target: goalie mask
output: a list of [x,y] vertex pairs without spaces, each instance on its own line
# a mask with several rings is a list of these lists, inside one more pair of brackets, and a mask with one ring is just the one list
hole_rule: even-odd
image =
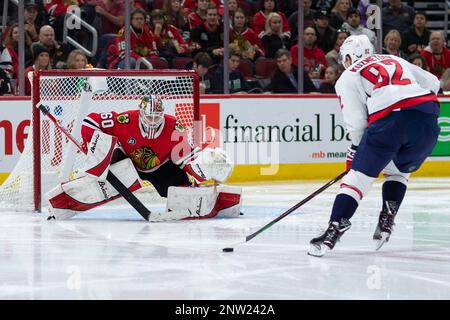
[[[353,35],[346,38],[346,39],[340,48],[339,56],[339,60],[346,69],[351,65],[360,60],[365,58],[370,55],[374,53],[374,48],[370,41],[366,35]],[[346,56],[349,56],[351,59],[351,64],[346,66],[345,61]]]
[[150,139],[154,139],[155,135],[159,128],[164,122],[164,109],[162,100],[158,97],[154,95],[150,95],[142,98],[139,106],[140,114],[140,119],[141,125],[145,132],[145,135]]

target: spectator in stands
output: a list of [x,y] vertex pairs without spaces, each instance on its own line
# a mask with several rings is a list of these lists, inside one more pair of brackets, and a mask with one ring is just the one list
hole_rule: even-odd
[[84,52],[79,49],[75,49],[70,52],[70,53],[67,60],[67,69],[81,69],[92,68],[92,66],[88,64],[87,56],[84,53]]
[[209,2],[208,0],[196,0],[195,2],[196,6],[194,11],[189,12],[188,17],[189,29],[192,30],[199,26],[203,25],[206,21],[207,10]]
[[208,90],[208,92],[211,86],[209,69],[213,66],[213,61],[207,52],[198,52],[195,56],[192,62],[188,63],[185,67],[185,69],[194,70],[198,75],[200,79],[200,93],[203,94]]
[[332,4],[336,1],[334,0],[315,0],[312,6],[313,9],[320,11],[320,10],[325,11],[330,11],[332,7]]
[[190,51],[187,44],[176,27],[172,25],[166,23],[165,17],[162,10],[158,9],[153,9],[150,15],[150,22],[149,24],[150,30],[156,38],[157,47],[159,52],[159,56],[164,58],[170,62],[173,58],[178,57],[185,57],[189,55]]
[[[32,47],[32,51],[34,64],[24,70],[25,76],[25,95],[31,95],[32,86],[33,72],[39,70],[51,70],[52,68],[50,54],[49,50],[46,46],[39,43],[37,43]],[[16,83],[16,87],[19,85]]]
[[326,59],[327,63],[328,66],[332,66],[338,69],[340,73],[344,71],[345,69],[341,62],[339,60],[339,54],[340,48],[342,44],[349,35],[348,31],[340,29],[341,30],[338,30],[334,39],[334,49],[330,50],[326,55]]
[[410,55],[414,53],[420,53],[428,44],[430,36],[430,31],[426,27],[427,18],[424,12],[416,12],[414,17],[413,24],[406,32],[402,34],[402,44],[401,48],[406,54]]
[[101,32],[98,34],[117,34],[124,25],[125,15],[125,5],[124,0],[84,0],[94,5],[95,5],[95,11],[101,18]]
[[[6,29],[5,38],[3,42],[3,46],[4,47],[0,46],[0,68],[3,69],[9,78],[10,79],[17,79],[19,63],[19,53],[18,49],[19,39],[19,25],[16,23]],[[32,43],[28,33],[25,32],[25,62],[32,62],[31,45]]]
[[[241,57],[240,52],[232,48],[230,48],[228,64],[229,76],[229,93],[247,93],[250,89],[244,77],[240,72],[238,67],[240,63]],[[224,65],[220,63],[215,69],[213,74],[211,78],[211,85],[210,89],[205,92],[207,93],[215,93],[220,94],[224,93]]]
[[409,62],[413,64],[418,66],[423,69],[429,71],[429,68],[427,67],[427,63],[425,59],[420,53],[416,52],[417,53],[413,53],[410,57],[409,55]]
[[264,49],[265,57],[271,59],[275,57],[275,54],[279,49],[288,47],[289,38],[283,34],[282,29],[282,18],[278,13],[272,12],[267,16],[265,31],[262,35],[261,39]]
[[97,23],[99,28],[99,32],[97,56],[97,66],[100,68],[106,68],[107,64],[107,52],[109,45],[115,42],[118,33],[124,25],[125,15],[125,4],[124,0],[85,0],[85,2],[93,5],[97,16],[95,20]]
[[406,60],[408,60],[408,56],[404,52],[400,50],[401,44],[401,37],[400,33],[396,30],[395,29],[391,29],[386,35],[384,39],[384,46],[382,50],[383,55],[384,54],[388,54],[397,56],[402,58]]
[[340,29],[343,23],[346,22],[348,10],[352,7],[351,1],[349,0],[337,0],[334,6],[331,11],[331,15],[329,25],[336,29]]
[[368,8],[370,5],[370,0],[360,0],[357,5],[356,7],[359,12],[360,12],[361,24],[363,27],[367,27],[367,20],[369,17],[371,13],[367,12]]
[[223,56],[223,25],[219,23],[219,17],[217,8],[214,4],[210,4],[207,9],[206,22],[203,24],[191,30],[191,43],[194,49],[194,56],[199,50],[207,52],[212,58],[217,65],[222,60]]
[[184,13],[181,4],[180,0],[164,0],[163,6],[162,10],[166,20],[167,24],[175,26],[185,40],[189,38],[189,25],[187,16]]
[[329,18],[326,11],[317,11],[314,22],[314,28],[316,32],[317,37],[316,44],[323,52],[328,52],[333,49],[334,45],[334,39],[337,31],[333,27],[329,26]]
[[[228,3],[229,14],[230,20],[233,19],[234,15],[236,11],[239,7],[239,5],[238,0],[229,0]],[[242,7],[241,9],[243,10]],[[244,13],[245,15],[245,10]]]
[[440,80],[440,86],[441,88],[440,93],[442,93],[448,95],[450,94],[450,68],[448,69],[446,69],[442,76]]
[[12,88],[9,77],[4,70],[0,68],[0,96],[7,94],[11,94],[12,92]]
[[422,50],[421,54],[425,59],[430,72],[440,79],[445,71],[446,69],[450,67],[450,50],[446,46],[446,40],[443,32],[439,31],[433,31],[430,35],[429,45]]
[[[311,9],[312,1],[313,0],[303,0],[304,4],[304,13],[303,11],[304,19],[304,27],[313,26],[316,12],[315,10]],[[292,41],[297,41],[298,39],[298,11],[294,11],[289,17],[288,19],[288,23],[290,27],[291,31],[291,37]]]
[[[298,10],[298,0],[284,0],[279,2],[279,10],[283,12],[286,16],[286,17],[290,17],[294,12]],[[303,1],[305,0],[301,0]]]
[[[184,11],[186,15],[188,15],[192,12],[196,11],[198,7],[198,1],[196,0],[184,0],[182,3],[183,11]],[[213,3],[218,9],[219,10],[221,5],[221,1],[223,0],[208,0],[207,3]]]
[[350,8],[347,13],[347,18],[346,22],[343,23],[341,28],[347,30],[350,34],[351,35],[359,35],[363,34],[367,36],[372,44],[376,47],[376,33],[371,30],[362,26],[360,22],[361,21],[360,16],[360,14],[357,9],[353,8]]
[[[56,38],[58,41],[62,41],[62,36],[64,27],[64,23],[65,15],[69,12],[74,12],[74,6],[78,7],[80,11],[79,12],[82,20],[92,25],[92,23],[96,16],[95,6],[89,3],[89,1],[79,0],[45,0],[43,2],[46,13],[47,11],[49,24],[57,31]],[[79,31],[73,34],[77,35],[81,32]]]
[[[140,9],[135,9],[131,12],[130,39],[130,45],[131,49],[130,56],[130,68],[133,69],[136,67],[136,63],[138,59],[143,58],[157,57],[158,55],[157,41],[155,35],[151,32],[146,24],[146,14],[144,10]],[[117,69],[115,68],[124,69],[125,67],[125,34],[123,28],[119,33],[114,44],[110,45],[108,49],[108,65],[109,69]]]
[[[323,79],[325,70],[327,68],[327,64],[324,52],[319,48],[315,45],[316,41],[316,36],[315,29],[311,27],[307,27],[304,31],[303,39],[304,45],[304,68],[307,73],[311,79]],[[296,65],[298,64],[298,43],[292,47],[290,51],[292,58],[293,63]]]
[[[277,67],[273,74],[271,78],[271,88],[273,93],[298,93],[298,67],[292,63],[291,53],[286,49],[280,49],[276,52],[275,56],[277,63]],[[317,92],[316,88],[304,69],[303,82],[304,80],[303,88],[303,92],[306,93]]]
[[284,38],[290,39],[291,35],[291,30],[289,26],[288,21],[286,17],[283,12],[278,11],[277,5],[279,1],[273,0],[260,0],[260,11],[254,14],[252,25],[253,30],[262,38],[262,33],[264,33],[266,29],[266,20],[271,13],[277,13],[280,17],[282,21],[282,34]]
[[383,34],[385,35],[392,29],[396,29],[402,34],[406,32],[411,25],[413,25],[413,18],[415,14],[414,9],[408,5],[402,4],[402,0],[389,0],[388,6],[382,9],[382,26]]
[[69,54],[71,50],[70,46],[64,43],[61,43],[55,40],[55,32],[53,28],[49,25],[45,25],[40,28],[39,33],[39,41],[32,44],[32,51],[34,51],[34,46],[38,44],[45,46],[49,52],[52,66],[53,69],[64,69],[66,66],[66,61]]
[[333,66],[329,66],[325,71],[325,77],[321,84],[320,83],[319,92],[322,93],[327,93],[334,94],[336,93],[335,89],[335,85],[340,73],[339,72],[337,68]]
[[29,1],[26,1],[24,5],[25,10],[24,11],[24,27],[27,33],[33,42],[39,41],[38,40],[38,30],[40,29],[41,25],[42,24],[39,24],[37,20],[39,8],[38,4],[33,0]]
[[[353,3],[353,7],[356,7],[360,13],[361,19],[361,25],[370,29],[374,29],[367,25],[367,20],[368,22],[369,17],[375,13],[375,12],[374,8],[369,11],[368,12],[369,6],[373,5],[377,6],[377,0],[359,0],[361,1],[357,1],[356,5],[354,0]],[[388,0],[383,0],[383,5],[387,4]]]
[[147,13],[148,13],[149,8],[148,4],[146,0],[131,0],[131,10],[138,9],[140,9]]
[[230,29],[230,42],[232,46],[238,50],[241,54],[242,58],[247,59],[254,61],[260,56],[264,56],[264,52],[263,45],[261,40],[258,36],[252,29],[247,26],[245,13],[242,8],[238,8],[234,14],[232,21],[232,25]]

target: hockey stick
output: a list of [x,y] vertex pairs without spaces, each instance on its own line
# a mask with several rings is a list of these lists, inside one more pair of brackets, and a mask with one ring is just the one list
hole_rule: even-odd
[[[345,171],[333,179],[328,182],[320,188],[301,201],[270,222],[251,234],[246,237],[244,243],[249,241],[261,233],[266,230],[285,217],[296,210],[300,207],[325,190],[346,175],[349,171]],[[223,252],[231,252],[235,249],[231,248],[223,248]]]
[[279,221],[288,215],[296,210],[304,204],[306,203],[317,195],[321,193],[336,182],[338,181],[348,173],[348,171],[345,171],[333,179],[328,182],[320,188],[301,201],[273,220],[258,230],[251,234],[246,237],[245,242],[248,242],[259,234],[266,230]]
[[[117,191],[146,221],[148,221],[151,213],[133,193],[109,170],[106,179]],[[58,128],[65,134],[68,139],[72,141],[75,145],[82,153],[86,154],[87,152],[83,149],[81,144],[74,138],[70,132],[69,132],[57,122],[56,118],[50,113],[48,111],[42,104],[38,104],[38,107],[42,113],[48,117],[55,125]]]

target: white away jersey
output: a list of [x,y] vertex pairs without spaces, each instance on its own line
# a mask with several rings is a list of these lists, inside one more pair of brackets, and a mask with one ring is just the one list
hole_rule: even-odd
[[337,81],[335,88],[340,102],[344,120],[353,144],[358,145],[365,129],[368,125],[386,116],[394,110],[411,107],[427,101],[437,101],[436,95],[440,87],[440,82],[434,75],[403,59],[392,55],[384,55],[374,54],[355,63],[346,70]]

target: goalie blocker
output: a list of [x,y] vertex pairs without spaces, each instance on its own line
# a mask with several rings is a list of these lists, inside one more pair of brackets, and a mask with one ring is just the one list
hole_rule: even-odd
[[84,169],[85,175],[79,178],[60,184],[47,194],[49,204],[50,218],[61,220],[70,218],[80,212],[94,208],[118,198],[121,196],[109,182],[104,180],[109,170],[132,192],[141,188],[140,179],[149,180],[155,187],[160,195],[168,198],[166,212],[151,214],[149,221],[155,222],[160,221],[210,218],[219,214],[226,216],[238,216],[240,212],[241,198],[241,188],[224,186],[214,187],[182,187],[189,184],[186,174],[181,168],[192,174],[197,181],[202,181],[212,179],[219,181],[225,181],[232,172],[233,166],[221,149],[207,149],[199,153],[195,159],[177,164],[169,161],[163,165],[156,172],[139,174],[130,158],[126,157],[117,146],[115,138],[100,131],[96,131],[93,136],[87,152],[86,165]]

